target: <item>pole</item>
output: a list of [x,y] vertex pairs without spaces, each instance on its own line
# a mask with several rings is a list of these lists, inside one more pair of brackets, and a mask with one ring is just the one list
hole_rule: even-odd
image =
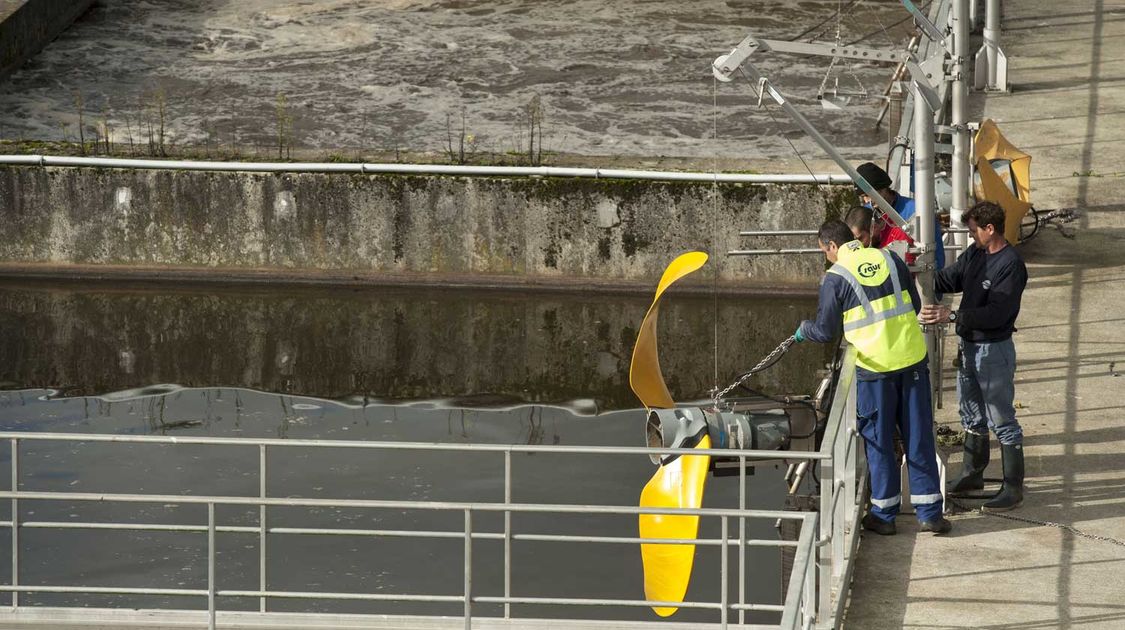
[[984,44],[986,52],[988,68],[987,75],[987,89],[992,90],[997,89],[998,54],[1000,33],[1000,0],[987,0],[985,22],[983,33]]
[[[961,217],[968,207],[970,170],[969,165],[968,92],[968,70],[970,26],[968,17],[970,0],[953,0],[952,13],[954,50],[951,67],[952,82],[950,94],[951,102],[951,124],[953,128],[952,185],[952,200],[950,212],[950,224],[952,228],[964,228]],[[966,234],[954,233],[954,244],[964,247],[967,243]]]

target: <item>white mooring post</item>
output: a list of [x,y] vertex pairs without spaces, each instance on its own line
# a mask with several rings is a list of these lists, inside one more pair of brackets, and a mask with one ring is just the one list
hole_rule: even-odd
[[1007,92],[1009,88],[1007,77],[1007,59],[1000,47],[1000,0],[987,0],[986,6],[985,25],[983,32],[983,47],[976,53],[975,66],[974,87],[978,90],[982,89],[993,92]]

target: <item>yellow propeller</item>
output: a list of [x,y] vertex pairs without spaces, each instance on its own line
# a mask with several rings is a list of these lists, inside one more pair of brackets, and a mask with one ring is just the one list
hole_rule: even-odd
[[[662,376],[657,349],[657,324],[660,300],[667,288],[680,279],[700,269],[709,258],[702,252],[689,252],[678,257],[667,267],[659,283],[652,303],[641,325],[630,366],[630,386],[647,409],[671,409],[674,403]],[[658,469],[642,491],[639,506],[654,508],[700,508],[710,459],[707,455],[670,455],[661,459]],[[694,560],[695,544],[641,543],[645,597],[650,600],[668,602],[682,602],[686,594]],[[639,516],[639,536],[643,539],[696,539],[698,534],[698,516],[680,515],[644,514]],[[704,423],[684,424],[686,432],[673,436],[663,436],[664,447],[708,449],[712,445]],[[652,607],[659,616],[666,617],[676,612],[677,606]]]

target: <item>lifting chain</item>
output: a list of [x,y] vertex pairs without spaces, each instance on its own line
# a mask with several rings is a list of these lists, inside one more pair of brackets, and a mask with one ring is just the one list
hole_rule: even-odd
[[713,399],[716,409],[720,406],[721,402],[730,391],[739,386],[753,375],[773,365],[796,341],[795,335],[792,335],[787,338],[753,368],[739,377],[731,384],[722,390],[715,393]]

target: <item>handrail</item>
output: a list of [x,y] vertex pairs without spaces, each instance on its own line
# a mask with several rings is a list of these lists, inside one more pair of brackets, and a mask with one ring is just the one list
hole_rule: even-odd
[[[731,457],[744,457],[750,459],[777,459],[780,453],[774,450],[669,448],[659,447],[537,445],[472,444],[383,441],[361,441],[265,438],[238,438],[120,435],[68,433],[39,433],[0,431],[0,440],[13,439],[33,441],[144,443],[199,445],[309,447],[355,449],[376,449],[492,452],[511,453],[626,454],[652,455],[685,454]],[[827,458],[823,453],[800,451],[783,451],[784,459],[797,459],[818,460]]]
[[34,155],[0,155],[0,165],[75,167],[130,169],[154,169],[262,173],[330,173],[475,176],[558,177],[728,183],[773,184],[848,184],[851,180],[847,175],[839,173],[803,174],[758,174],[690,172],[541,166],[531,167],[407,164],[367,163],[266,162],[234,162],[191,160],[168,160]]

